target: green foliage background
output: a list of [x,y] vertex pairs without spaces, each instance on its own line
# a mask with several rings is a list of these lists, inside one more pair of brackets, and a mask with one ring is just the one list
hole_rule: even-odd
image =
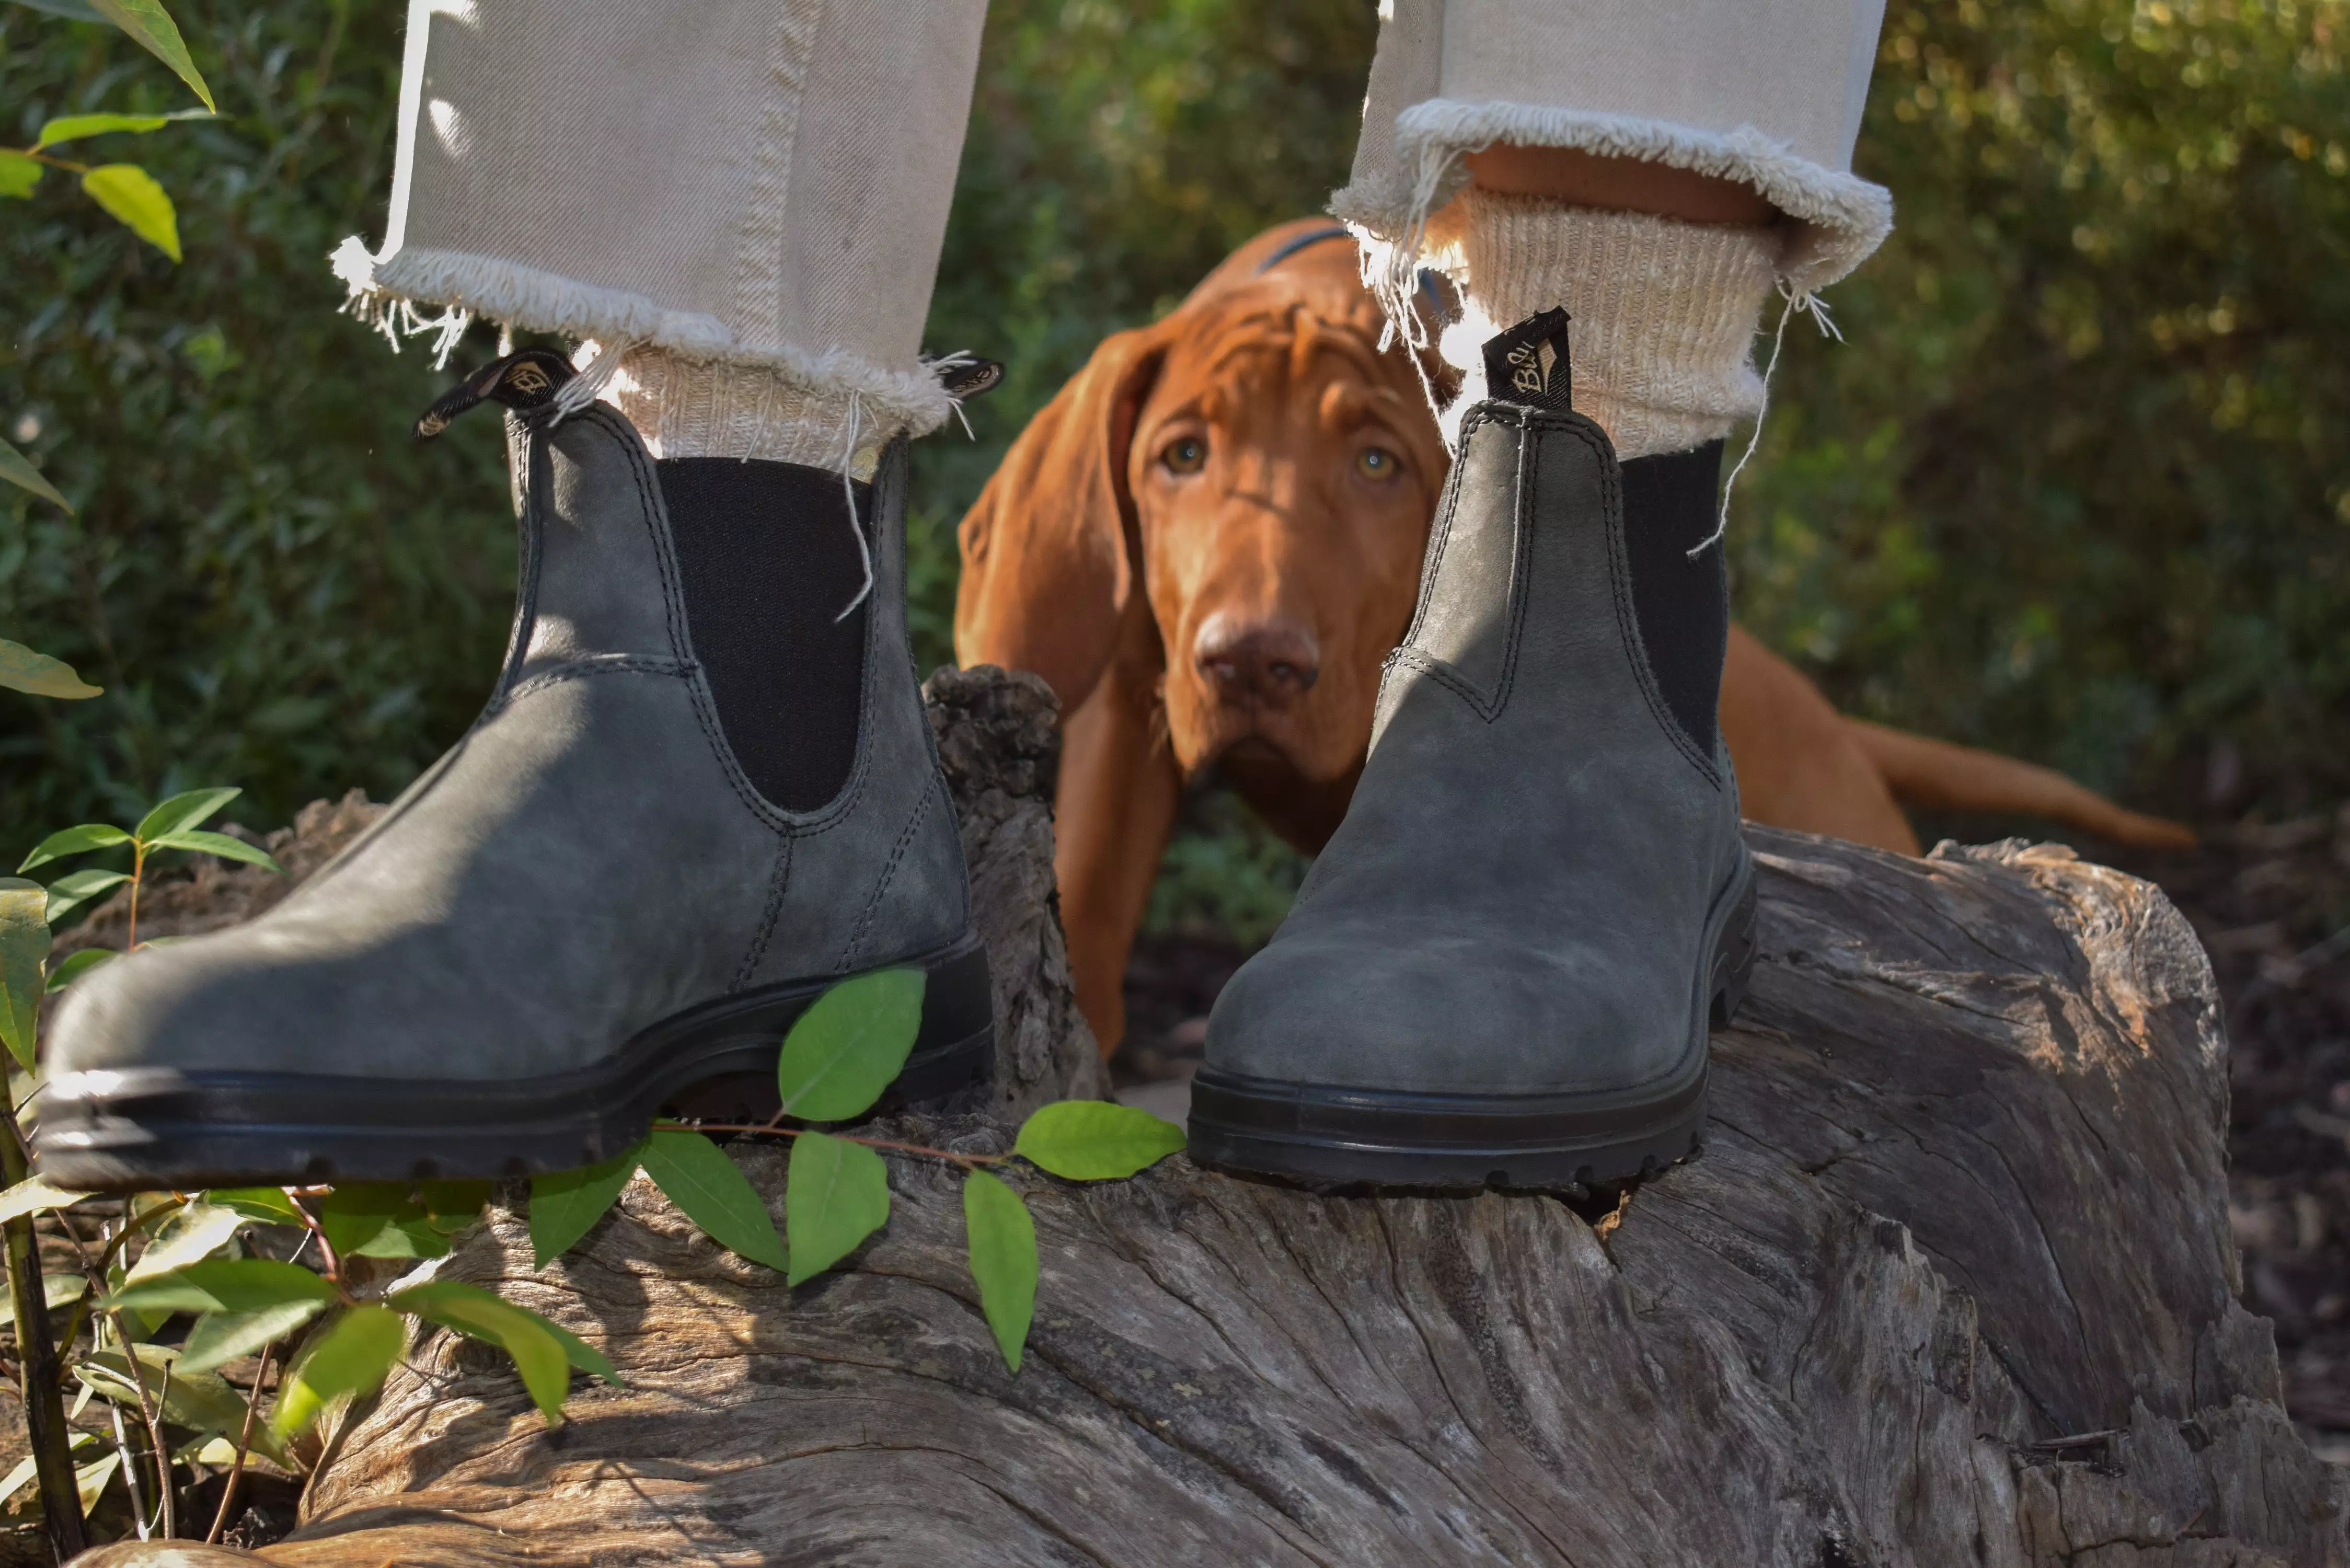
[[[2346,0],[1973,0],[1891,6],[1857,165],[1897,194],[1899,233],[1833,300],[1846,345],[1792,328],[1762,448],[1732,514],[1740,614],[1858,712],[2054,763],[2139,800],[2194,812],[2215,746],[2241,756],[2251,797],[2279,811],[2343,790],[2350,677],[2350,96],[2341,67]],[[351,784],[392,792],[463,727],[488,685],[507,618],[512,535],[494,420],[468,421],[421,450],[404,431],[448,378],[345,318],[324,255],[346,234],[380,234],[400,56],[400,7],[331,0],[187,0],[176,11],[227,118],[142,139],[136,154],[178,197],[187,262],[175,269],[53,180],[30,202],[0,204],[0,425],[82,509],[74,520],[12,494],[0,500],[0,633],[67,658],[109,691],[87,704],[0,702],[0,819],[15,840],[196,783],[243,783],[257,824]],[[996,1],[929,342],[1007,359],[1007,385],[972,409],[978,442],[941,435],[919,449],[915,628],[926,660],[947,656],[953,523],[1018,427],[1109,329],[1150,317],[1248,234],[1319,206],[1347,168],[1374,29],[1368,0]],[[58,112],[182,105],[178,85],[113,32],[0,2],[0,140],[24,141]],[[1211,804],[1161,890],[1159,920],[1262,927],[1295,867],[1232,810]]]

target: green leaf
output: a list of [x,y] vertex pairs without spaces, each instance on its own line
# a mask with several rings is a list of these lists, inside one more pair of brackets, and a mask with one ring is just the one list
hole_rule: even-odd
[[[163,1416],[169,1424],[208,1434],[234,1434],[244,1428],[245,1397],[215,1373],[188,1367],[182,1352],[170,1347],[142,1345],[136,1346],[148,1398],[161,1393]],[[99,1394],[136,1410],[143,1404],[138,1386],[132,1382],[127,1359],[115,1350],[85,1355],[75,1370]],[[254,1449],[281,1466],[288,1461],[283,1449],[264,1430],[255,1434]],[[167,1387],[162,1377],[167,1366],[172,1375]]]
[[19,874],[61,857],[132,842],[132,836],[120,827],[100,824],[85,824],[58,831],[41,841],[17,868]]
[[0,687],[64,700],[84,700],[102,693],[102,689],[83,683],[71,666],[5,639],[0,639]]
[[640,1158],[643,1168],[678,1208],[716,1241],[739,1254],[781,1272],[788,1270],[782,1241],[765,1205],[732,1158],[701,1133],[659,1127],[648,1137]]
[[808,1121],[844,1122],[868,1111],[902,1069],[920,1029],[926,975],[920,970],[894,969],[861,976],[832,986],[794,1023],[778,1059],[778,1083],[785,1112]]
[[120,1460],[120,1450],[115,1450],[90,1463],[78,1466],[75,1472],[77,1490],[83,1513],[87,1515],[97,1504]]
[[36,1177],[0,1191],[0,1223],[45,1209],[62,1210],[81,1202],[91,1194],[66,1191],[53,1187],[44,1179]]
[[36,883],[14,877],[0,879],[0,1040],[26,1073],[34,1073],[38,1002],[45,989],[44,970],[53,944],[47,916],[47,893]]
[[530,1314],[563,1345],[570,1366],[586,1372],[611,1386],[626,1387],[626,1383],[608,1358],[599,1351],[551,1320]]
[[23,452],[4,439],[0,439],[0,479],[15,484],[53,503],[70,514],[75,510]]
[[282,1386],[271,1427],[282,1440],[306,1430],[341,1398],[364,1397],[380,1387],[404,1347],[408,1330],[401,1315],[385,1306],[369,1304],[348,1310],[315,1338],[292,1368]]
[[1011,1372],[1017,1373],[1033,1315],[1039,1278],[1039,1258],[1034,1223],[1024,1201],[1008,1185],[988,1172],[973,1169],[964,1180],[963,1198],[970,1265],[984,1314]]
[[646,1146],[641,1142],[613,1159],[596,1165],[535,1177],[532,1180],[529,1221],[537,1268],[541,1269],[577,1242],[611,1207],[639,1168]]
[[128,1272],[128,1280],[135,1282],[172,1272],[203,1260],[233,1239],[244,1218],[224,1206],[194,1203],[166,1222]]
[[197,827],[242,793],[235,787],[213,787],[180,793],[153,806],[137,826],[133,836],[141,843],[151,846],[169,837]]
[[450,1234],[435,1227],[429,1216],[420,1213],[398,1216],[364,1242],[351,1250],[345,1255],[398,1259],[426,1259],[445,1256],[451,1250]]
[[1014,1151],[1050,1173],[1077,1181],[1128,1178],[1186,1146],[1185,1129],[1136,1108],[1102,1101],[1071,1100],[1048,1104],[1031,1114],[1019,1131]]
[[174,122],[217,118],[209,110],[182,110],[160,115],[143,115],[104,112],[57,118],[43,125],[33,151],[39,151],[69,141],[109,133],[148,133]]
[[261,866],[281,876],[285,875],[283,867],[265,850],[225,834],[197,830],[184,830],[151,842],[150,849],[180,849],[213,855],[226,859]]
[[45,919],[53,926],[64,915],[81,904],[130,880],[127,873],[92,868],[69,873],[53,881],[47,889]]
[[306,1225],[304,1215],[292,1199],[280,1189],[258,1187],[211,1190],[205,1197],[211,1203],[231,1210],[248,1220],[294,1226]]
[[228,1312],[246,1314],[298,1301],[324,1304],[334,1298],[334,1287],[321,1277],[296,1264],[265,1259],[213,1260],[194,1263],[171,1272],[123,1284],[108,1298],[107,1305],[158,1314]]
[[444,1326],[503,1347],[514,1361],[527,1391],[549,1423],[559,1423],[568,1387],[571,1361],[566,1345],[552,1333],[546,1321],[480,1287],[454,1281],[434,1281],[390,1295],[388,1305],[423,1316]]
[[361,1253],[386,1231],[403,1221],[423,1219],[423,1207],[413,1199],[406,1185],[399,1183],[358,1183],[336,1187],[321,1202],[317,1214],[327,1240],[338,1254]]
[[177,263],[182,259],[174,206],[166,191],[141,168],[134,164],[118,163],[94,167],[80,177],[84,191],[105,211]]
[[795,1286],[839,1262],[889,1220],[889,1199],[886,1163],[872,1148],[812,1131],[796,1137],[790,1158],[785,1199],[790,1259],[788,1283]]
[[213,94],[193,64],[179,31],[158,0],[89,0],[92,7],[172,69],[203,103],[208,110],[217,110]]
[[105,19],[85,0],[16,0],[16,3],[30,8],[73,20],[102,23]]
[[22,151],[0,148],[0,198],[28,198],[38,184],[45,171],[44,163]]
[[494,1194],[495,1184],[487,1180],[433,1180],[418,1183],[417,1196],[433,1231],[444,1235],[454,1235],[473,1224]]
[[65,989],[88,971],[121,955],[113,950],[106,948],[88,948],[77,950],[54,965],[49,971],[47,988],[51,993]]
[[326,1308],[326,1302],[305,1299],[240,1313],[213,1312],[201,1316],[185,1337],[179,1366],[191,1371],[206,1371],[259,1351],[263,1346],[295,1332]]
[[[87,1277],[78,1273],[51,1273],[43,1275],[44,1309],[51,1311],[72,1304],[88,1290]],[[4,1282],[0,1282],[0,1321],[13,1320],[13,1295]],[[5,1499],[5,1491],[0,1490],[0,1499]]]

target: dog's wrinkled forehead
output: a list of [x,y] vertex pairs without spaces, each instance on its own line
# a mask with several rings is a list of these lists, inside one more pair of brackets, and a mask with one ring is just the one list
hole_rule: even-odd
[[1366,297],[1317,297],[1270,279],[1237,288],[1201,307],[1198,320],[1171,346],[1161,381],[1162,407],[1169,397],[1182,403],[1186,411],[1213,423],[1238,422],[1270,400],[1286,400],[1313,384],[1352,383],[1368,395],[1408,379],[1409,368],[1378,352],[1380,317]]

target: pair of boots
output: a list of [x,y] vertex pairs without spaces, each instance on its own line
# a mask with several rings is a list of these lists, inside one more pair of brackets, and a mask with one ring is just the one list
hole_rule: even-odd
[[[870,486],[784,462],[651,459],[628,421],[598,404],[565,415],[560,357],[529,350],[487,367],[427,415],[427,429],[486,399],[507,408],[523,541],[519,604],[504,667],[479,721],[359,840],[271,912],[244,927],[119,961],[77,983],[55,1025],[33,1143],[38,1171],[64,1188],[130,1189],[510,1175],[598,1163],[635,1142],[656,1110],[733,1075],[770,1075],[783,1033],[829,983],[881,967],[927,971],[921,1034],[897,1090],[907,1100],[946,1094],[983,1075],[993,1055],[986,963],[972,930],[960,838],[908,653],[903,613],[905,442],[889,448]],[[1722,567],[1709,537],[1720,447],[1619,465],[1601,429],[1569,406],[1564,316],[1552,312],[1494,340],[1490,385],[1509,391],[1472,409],[1430,545],[1414,624],[1389,661],[1361,785],[1280,932],[1233,980],[1215,1007],[1191,1119],[1191,1150],[1203,1163],[1324,1182],[1558,1188],[1633,1175],[1689,1153],[1703,1116],[1707,1029],[1738,1002],[1752,949],[1752,869],[1739,836],[1735,782],[1713,718],[1728,621]]]

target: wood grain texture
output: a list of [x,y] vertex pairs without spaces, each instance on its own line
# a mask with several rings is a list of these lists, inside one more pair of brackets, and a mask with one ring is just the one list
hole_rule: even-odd
[[[2153,888],[2053,849],[2012,843],[1912,859],[1761,829],[1762,953],[1747,1008],[1716,1040],[1712,1124],[1702,1158],[1641,1186],[1611,1214],[1535,1195],[1326,1197],[1199,1171],[1178,1156],[1132,1182],[1085,1187],[1015,1171],[1037,1220],[1045,1275],[1025,1366],[1007,1376],[976,1305],[952,1171],[894,1159],[892,1222],[839,1270],[801,1288],[712,1246],[641,1180],[576,1251],[535,1273],[521,1217],[496,1210],[443,1266],[556,1318],[608,1350],[630,1386],[577,1386],[567,1427],[546,1428],[502,1357],[436,1332],[335,1438],[299,1531],[261,1558],[303,1568],[512,1563],[1275,1565],[1536,1564],[1822,1568],[2308,1568],[2350,1563],[2337,1485],[2285,1420],[2267,1325],[2240,1308],[2222,1193],[2226,1051],[2207,966],[2187,926]],[[1007,1147],[1002,1124],[978,1112],[894,1127],[974,1152]],[[781,1220],[782,1152],[743,1147],[737,1153]],[[1066,974],[1039,961],[1033,1016],[1066,1020]]]

